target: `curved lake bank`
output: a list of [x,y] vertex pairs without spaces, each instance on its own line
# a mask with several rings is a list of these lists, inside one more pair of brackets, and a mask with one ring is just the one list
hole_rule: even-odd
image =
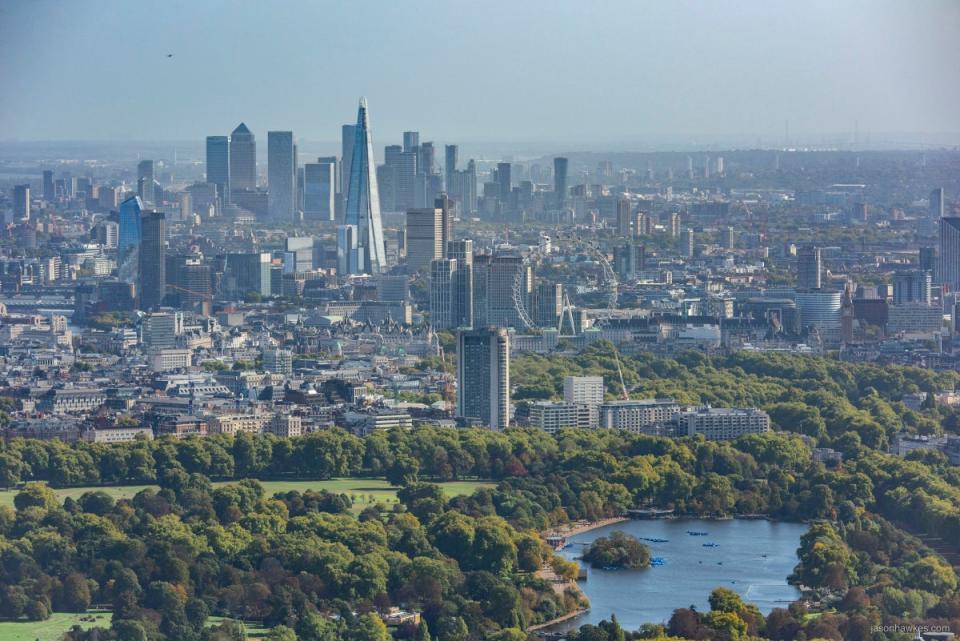
[[[653,558],[663,558],[663,564],[636,571],[595,569],[581,562],[587,573],[587,580],[579,583],[591,604],[591,610],[582,617],[557,625],[553,630],[566,630],[588,623],[595,624],[615,613],[624,629],[634,630],[644,623],[666,623],[675,608],[694,606],[703,611],[709,610],[708,595],[715,587],[727,587],[739,593],[746,601],[756,604],[764,615],[776,607],[784,607],[799,596],[799,591],[785,581],[798,562],[796,553],[801,535],[809,528],[806,524],[777,522],[762,520],[723,520],[670,519],[666,520],[632,520],[603,527],[571,537],[561,554],[570,560],[582,555],[585,544],[618,530],[626,532],[642,540],[650,548]],[[687,531],[706,532],[706,536],[690,536]],[[653,542],[642,539],[665,539],[667,542]]]

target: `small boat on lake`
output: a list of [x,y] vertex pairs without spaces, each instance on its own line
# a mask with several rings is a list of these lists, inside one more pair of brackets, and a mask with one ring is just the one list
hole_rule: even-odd
[[691,536],[707,536],[709,532],[703,531],[693,531],[689,530],[688,529],[687,534]]
[[712,548],[719,547],[719,544],[711,542],[707,543],[703,543],[702,546],[705,547]]

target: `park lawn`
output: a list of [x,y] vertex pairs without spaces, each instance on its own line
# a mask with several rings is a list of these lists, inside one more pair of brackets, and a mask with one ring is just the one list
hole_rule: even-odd
[[[358,513],[370,505],[378,503],[389,505],[397,502],[396,493],[398,488],[391,486],[385,479],[363,478],[338,478],[326,480],[261,481],[267,497],[277,493],[295,490],[302,492],[309,489],[327,491],[346,494],[354,501],[353,511]],[[130,498],[144,489],[157,486],[143,485],[83,487],[59,489],[54,490],[62,500],[68,497],[76,499],[87,491],[101,490],[116,498]],[[454,481],[440,484],[448,497],[470,494],[476,489],[494,487],[494,483],[482,481]],[[12,506],[17,490],[0,490],[0,506],[5,505]],[[215,486],[227,484],[219,481]],[[1,635],[0,641],[5,641]]]
[[[25,621],[0,621],[0,641],[58,641],[64,633],[77,624],[84,629],[91,627],[102,627],[109,628],[112,615],[109,611],[97,610],[92,610],[86,613],[53,613],[48,620],[35,622]],[[88,618],[94,617],[96,622],[81,621],[81,618]]]

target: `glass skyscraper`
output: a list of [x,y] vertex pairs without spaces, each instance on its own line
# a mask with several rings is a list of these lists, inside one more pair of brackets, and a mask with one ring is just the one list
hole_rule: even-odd
[[118,275],[121,280],[128,283],[137,283],[139,267],[139,252],[142,239],[142,216],[143,204],[138,196],[132,196],[124,201],[119,207],[118,224]]
[[385,250],[381,218],[379,197],[371,134],[370,133],[366,99],[361,97],[358,111],[358,115],[351,161],[344,224],[356,226],[357,234],[356,260],[349,261],[351,265],[355,265],[358,273],[378,274],[386,268]]
[[267,140],[268,148],[268,209],[270,217],[276,220],[291,221],[297,208],[297,170],[296,147],[292,131],[269,131]]
[[206,140],[206,182],[217,185],[218,196],[222,203],[230,203],[230,139],[226,136],[208,136]]
[[256,188],[256,145],[255,136],[244,123],[240,123],[232,132],[230,140],[230,189],[235,190],[252,190]]

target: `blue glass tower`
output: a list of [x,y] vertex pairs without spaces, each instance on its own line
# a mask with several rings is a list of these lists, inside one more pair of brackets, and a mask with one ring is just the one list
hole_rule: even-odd
[[378,274],[386,268],[385,252],[376,173],[366,100],[361,97],[359,108],[350,168],[344,224],[354,226],[357,230],[357,242],[356,249],[350,248],[346,250],[356,252],[356,259],[348,261],[360,273]]
[[139,252],[142,240],[142,200],[137,196],[132,196],[121,203],[119,208],[118,225],[118,252],[117,257],[118,275],[120,280],[129,283],[137,283],[139,268]]

